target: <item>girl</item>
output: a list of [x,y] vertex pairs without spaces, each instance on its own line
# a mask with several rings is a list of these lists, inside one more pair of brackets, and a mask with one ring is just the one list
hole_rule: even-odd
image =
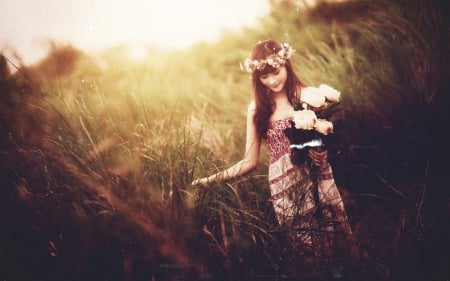
[[[287,230],[290,238],[301,253],[317,256],[334,256],[338,252],[337,247],[344,244],[347,249],[355,246],[350,244],[351,232],[342,200],[334,180],[331,167],[328,161],[328,151],[321,149],[309,149],[308,154],[311,160],[312,165],[292,161],[292,152],[290,140],[284,131],[291,127],[295,103],[302,103],[302,89],[306,88],[306,84],[299,79],[294,70],[290,60],[293,50],[287,43],[281,44],[272,40],[268,40],[263,42],[259,42],[254,48],[249,59],[245,63],[245,68],[252,74],[253,100],[248,107],[247,116],[245,153],[242,160],[225,170],[210,176],[195,180],[192,184],[201,187],[205,187],[212,183],[227,181],[248,174],[256,168],[259,159],[261,143],[265,140],[270,156],[269,173],[268,177],[273,205],[279,224]],[[318,177],[312,177],[315,172]]]

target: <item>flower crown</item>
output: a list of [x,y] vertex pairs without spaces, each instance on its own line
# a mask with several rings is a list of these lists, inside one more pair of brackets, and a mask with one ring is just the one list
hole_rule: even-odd
[[[244,61],[244,66],[246,71],[253,74],[255,70],[263,70],[267,64],[275,68],[284,65],[287,59],[290,59],[291,55],[296,51],[287,43],[282,43],[281,45],[282,47],[280,51],[269,56],[262,60],[252,60],[248,58]],[[241,67],[242,69],[242,64]]]

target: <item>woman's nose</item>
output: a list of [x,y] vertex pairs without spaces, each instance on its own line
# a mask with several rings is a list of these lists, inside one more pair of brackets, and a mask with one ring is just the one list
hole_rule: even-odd
[[272,85],[276,83],[276,78],[274,77],[270,77],[269,80],[269,84]]

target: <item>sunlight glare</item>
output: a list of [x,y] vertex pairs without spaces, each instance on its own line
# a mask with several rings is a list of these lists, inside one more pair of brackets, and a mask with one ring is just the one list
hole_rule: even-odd
[[[223,30],[236,30],[245,26],[250,26],[256,24],[258,19],[269,12],[269,0],[164,0],[63,0],[59,1],[49,0],[34,1],[24,0],[5,0],[0,3],[0,42],[8,42],[17,49],[20,54],[25,54],[25,61],[29,61],[31,57],[44,53],[42,44],[35,44],[44,40],[54,40],[61,43],[69,43],[82,50],[95,51],[120,45],[131,45],[131,54],[138,57],[143,54],[133,45],[143,45],[156,46],[164,48],[184,48],[199,41],[212,41],[218,39]],[[49,17],[49,10],[53,11]]]
[[131,44],[127,46],[127,50],[129,57],[133,60],[140,60],[145,58],[148,54],[148,49],[145,45],[139,44]]

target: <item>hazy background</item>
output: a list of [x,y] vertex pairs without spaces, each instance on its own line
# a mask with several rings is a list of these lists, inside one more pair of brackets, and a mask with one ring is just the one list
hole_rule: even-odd
[[142,49],[148,46],[154,46],[176,48],[183,48],[199,41],[212,41],[218,38],[222,31],[226,29],[235,31],[244,26],[251,26],[256,24],[258,18],[269,12],[269,4],[267,0],[249,0],[245,1],[235,0],[224,1],[220,0],[121,0],[42,0],[38,1],[18,0],[0,0],[0,49],[16,50],[26,63],[34,62],[48,51],[48,40],[71,44],[86,51],[96,51],[121,44],[129,45],[135,56],[142,54]]

